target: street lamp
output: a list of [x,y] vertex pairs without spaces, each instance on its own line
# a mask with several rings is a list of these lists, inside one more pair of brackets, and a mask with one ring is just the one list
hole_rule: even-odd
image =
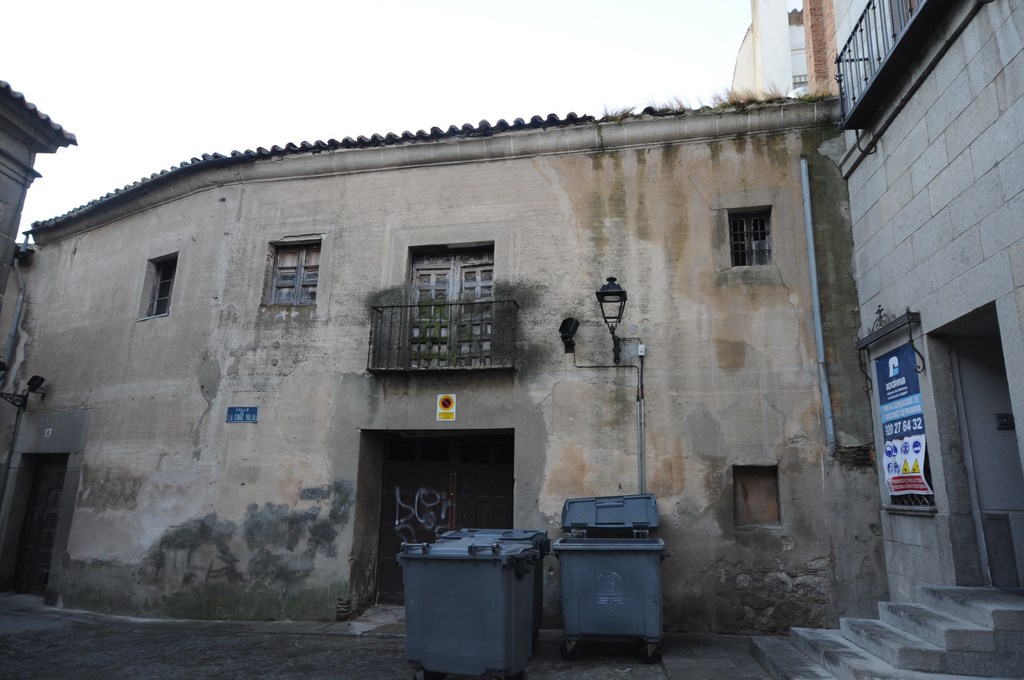
[[616,277],[608,277],[605,284],[595,293],[601,308],[603,318],[610,331],[613,341],[613,357],[615,365],[620,363],[620,339],[616,334],[616,329],[621,321],[627,299],[627,293],[617,282]]
[[[617,326],[621,323],[628,294],[617,282],[616,277],[608,277],[605,284],[595,293],[600,306],[603,319],[610,331],[613,342],[613,359],[616,366],[620,364],[621,356],[621,340],[616,333]],[[631,338],[639,341],[637,356],[639,360],[636,402],[637,410],[637,445],[638,491],[641,495],[646,493],[644,400],[644,359],[647,347],[637,338]]]
[[23,409],[27,405],[29,393],[39,393],[42,386],[46,379],[38,375],[34,375],[27,381],[26,391],[20,394],[16,393],[0,393],[0,398],[10,403],[19,409]]

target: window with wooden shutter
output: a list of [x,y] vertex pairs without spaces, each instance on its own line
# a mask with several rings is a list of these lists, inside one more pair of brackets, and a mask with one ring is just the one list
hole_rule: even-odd
[[412,368],[438,368],[458,366],[485,366],[490,364],[493,327],[493,283],[493,248],[486,248],[436,254],[420,254],[414,256],[412,265],[410,329],[410,364]]
[[320,256],[320,243],[289,246],[280,245],[276,249],[275,254],[273,278],[270,303],[274,305],[312,305],[316,303]]

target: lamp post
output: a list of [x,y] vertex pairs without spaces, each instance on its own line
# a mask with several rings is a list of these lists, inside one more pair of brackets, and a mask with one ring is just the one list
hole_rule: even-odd
[[604,321],[608,327],[613,340],[613,358],[615,365],[620,363],[621,340],[616,334],[616,328],[621,321],[627,299],[627,293],[617,282],[616,277],[608,277],[605,283],[596,293]]
[[564,319],[559,329],[565,352],[574,354],[573,364],[578,368],[636,368],[638,372],[638,381],[636,398],[637,418],[637,448],[638,494],[646,494],[645,467],[644,381],[644,359],[647,349],[640,338],[624,338],[638,341],[637,352],[639,366],[621,366],[621,343],[623,339],[618,337],[616,330],[622,319],[627,298],[627,293],[618,283],[616,277],[608,277],[605,284],[595,293],[601,309],[602,317],[612,336],[614,365],[597,365],[583,366],[576,364],[574,336],[580,325],[576,319],[571,317]]

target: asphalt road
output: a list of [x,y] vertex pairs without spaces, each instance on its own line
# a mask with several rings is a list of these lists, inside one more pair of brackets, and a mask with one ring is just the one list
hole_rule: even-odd
[[[0,676],[6,680],[51,679],[182,679],[213,678],[225,680],[263,678],[303,679],[409,680],[415,676],[406,659],[401,624],[386,620],[363,625],[321,622],[220,622],[137,619],[46,607],[36,597],[0,593]],[[640,663],[634,645],[583,644],[576,661],[564,661],[559,654],[560,631],[544,631],[525,672],[529,680],[608,679],[767,680],[768,676],[749,654],[745,638],[702,634],[669,636],[662,642],[663,661],[651,665]]]

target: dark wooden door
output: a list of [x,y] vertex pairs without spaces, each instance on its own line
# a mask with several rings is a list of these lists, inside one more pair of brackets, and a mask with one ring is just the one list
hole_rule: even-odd
[[386,447],[384,460],[377,588],[379,603],[402,603],[404,591],[402,569],[396,559],[402,542],[432,543],[445,531],[461,528],[512,528],[514,475],[513,435],[504,435],[407,438],[392,440]]
[[67,461],[67,455],[34,455],[35,462],[25,518],[21,529],[15,575],[15,587],[18,592],[44,594],[48,581]]
[[512,528],[514,479],[513,468],[513,445],[511,436],[506,439],[469,439],[456,443],[457,471],[456,506],[457,528]]

